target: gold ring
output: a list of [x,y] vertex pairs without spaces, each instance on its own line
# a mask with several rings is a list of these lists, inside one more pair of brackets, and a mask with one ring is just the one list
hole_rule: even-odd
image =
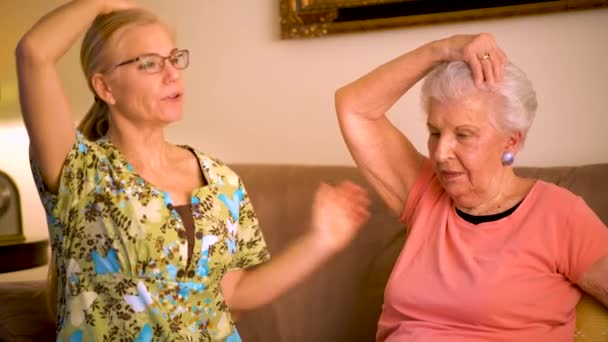
[[490,59],[490,54],[488,53],[484,53],[484,55],[479,59],[483,61],[484,60]]

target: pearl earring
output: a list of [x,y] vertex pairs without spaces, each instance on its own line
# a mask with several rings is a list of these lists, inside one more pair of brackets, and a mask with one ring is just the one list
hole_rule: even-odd
[[505,151],[502,156],[501,163],[502,161],[502,165],[509,166],[513,164],[515,159],[515,157],[513,153],[509,151]]

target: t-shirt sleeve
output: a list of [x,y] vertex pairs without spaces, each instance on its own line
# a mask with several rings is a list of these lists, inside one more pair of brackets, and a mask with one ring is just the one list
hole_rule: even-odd
[[429,191],[435,175],[433,169],[431,160],[426,157],[417,177],[408,195],[405,206],[400,218],[401,222],[405,224],[407,228],[411,227],[415,212],[425,194]]
[[571,281],[575,283],[580,279],[581,275],[587,271],[594,263],[604,256],[608,256],[608,228],[584,201],[581,197],[577,197],[572,208],[563,232],[564,238],[559,240],[563,243],[559,250],[562,251],[559,265],[560,271]]
[[242,193],[242,198],[239,211],[239,222],[237,230],[237,237],[236,241],[237,249],[229,270],[240,269],[257,265],[270,259],[270,255],[258,223],[258,219],[255,212],[249,196],[242,182],[239,179],[239,187]]

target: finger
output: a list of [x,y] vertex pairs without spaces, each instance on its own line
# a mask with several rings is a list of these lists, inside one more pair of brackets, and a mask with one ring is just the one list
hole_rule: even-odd
[[366,192],[366,190],[362,187],[353,182],[348,180],[345,180],[341,182],[338,187],[339,189],[343,189],[348,191],[357,192],[362,192],[360,191]]
[[349,205],[354,206],[359,206],[368,207],[371,203],[367,192],[361,189],[357,189],[356,191],[339,191],[338,196],[344,199]]
[[505,70],[508,63],[508,59],[506,55],[503,51],[499,49],[498,52],[499,59],[501,63],[501,77],[500,81],[504,80]]
[[488,84],[493,86],[495,83],[494,73],[493,71],[492,62],[490,58],[488,58],[483,60],[482,59],[481,63],[483,71],[483,75],[485,80]]
[[498,49],[497,52],[498,71],[497,75],[497,79],[500,83],[504,80],[504,76],[506,63],[506,57],[504,53],[501,49]]
[[360,230],[365,224],[369,219],[371,215],[369,212],[365,212],[361,211],[359,212],[353,213],[352,222],[355,228],[355,229]]
[[344,215],[344,217],[350,220],[360,221],[360,220],[368,215],[369,209],[368,210],[369,205],[368,201],[364,198],[360,198],[356,199],[343,196],[336,196],[336,198],[332,200],[331,204],[334,211],[340,215]]
[[363,207],[355,207],[353,211],[352,209],[352,216],[353,214],[358,221],[364,220],[367,220],[371,215],[371,213],[367,208]]
[[350,212],[355,216],[357,220],[361,220],[369,218],[371,214],[371,212],[368,205],[353,205],[355,206],[351,207]]
[[331,203],[332,198],[334,195],[334,188],[328,184],[324,182],[321,182],[317,188],[314,196],[314,200],[315,204],[318,204],[323,205],[328,202]]
[[348,181],[345,181],[338,186],[336,190],[340,196],[342,196],[359,200],[367,201],[368,197],[369,197],[367,189]]
[[503,67],[502,63],[498,60],[492,60],[491,65],[493,77],[494,82],[497,83],[501,82],[503,78]]
[[499,55],[503,64],[507,64],[508,62],[508,58],[505,52],[500,49],[499,50]]
[[479,87],[480,86],[482,85],[484,79],[482,65],[479,57],[474,54],[473,55],[466,58],[465,61],[469,66],[471,70],[473,78],[475,85]]
[[496,60],[492,62],[492,67],[494,75],[494,80],[498,83],[502,82],[502,81],[504,77],[504,66],[501,61]]
[[495,82],[502,82],[504,78],[504,71],[506,63],[506,57],[504,53],[500,48],[496,47],[492,54],[492,64],[494,71]]

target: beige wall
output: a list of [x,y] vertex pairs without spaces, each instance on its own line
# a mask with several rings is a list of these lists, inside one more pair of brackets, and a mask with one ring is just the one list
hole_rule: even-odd
[[[143,3],[162,14],[177,29],[180,46],[191,49],[192,65],[186,72],[187,100],[184,120],[168,129],[170,138],[176,142],[193,145],[228,162],[296,163],[317,164],[353,164],[338,132],[333,106],[333,93],[335,89],[383,62],[426,41],[453,34],[485,31],[494,33],[512,60],[526,71],[536,87],[540,104],[538,114],[525,149],[518,158],[518,165],[551,165],[608,162],[608,125],[606,85],[608,78],[608,43],[608,9],[440,25],[349,34],[319,39],[280,41],[278,22],[278,0],[246,1],[224,0],[182,0],[178,2],[148,0]],[[27,136],[20,121],[3,119],[0,123],[0,168],[14,176],[21,189],[26,233],[29,237],[46,235],[44,215],[32,182],[27,161]],[[0,11],[1,32],[10,32],[2,37],[0,61],[4,65],[0,77],[14,81],[13,48],[18,36],[38,15],[61,1],[21,0]],[[392,109],[393,121],[409,135],[420,150],[426,151],[424,118],[419,109],[417,87]],[[84,112],[92,100],[80,73],[76,48],[58,66],[77,112]],[[5,31],[5,22],[13,27]],[[40,277],[42,270],[30,276]],[[2,275],[0,280],[15,275]]]

